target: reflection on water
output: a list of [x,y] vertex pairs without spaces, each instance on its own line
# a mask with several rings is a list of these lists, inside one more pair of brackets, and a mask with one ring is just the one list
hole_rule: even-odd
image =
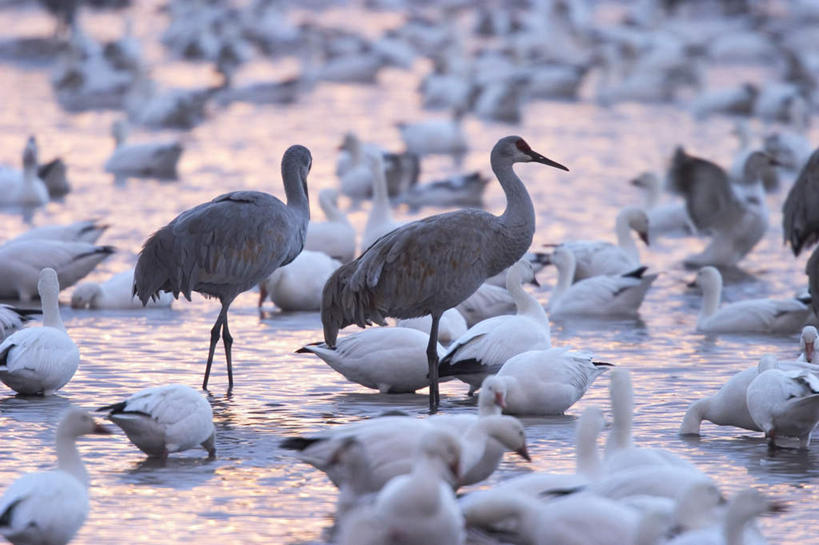
[[[121,434],[79,441],[91,478],[92,514],[74,544],[195,541],[200,544],[245,543],[313,543],[328,539],[337,492],[323,475],[276,447],[281,438],[395,410],[422,416],[427,402],[424,394],[385,396],[349,383],[319,360],[294,351],[322,337],[318,313],[258,312],[256,293],[238,296],[231,309],[236,386],[228,397],[221,345],[217,350],[209,391],[217,428],[217,460],[207,460],[204,450],[192,450],[162,462],[148,459]],[[415,89],[425,65],[408,72],[386,70],[376,87],[323,84],[294,107],[235,105],[214,108],[209,120],[186,135],[178,183],[134,180],[116,184],[101,168],[114,146],[108,132],[116,112],[63,113],[53,100],[47,71],[0,63],[3,109],[0,113],[0,163],[18,164],[21,141],[34,132],[44,155],[66,159],[72,193],[33,212],[33,225],[101,218],[112,225],[100,241],[119,249],[88,278],[99,281],[132,265],[145,237],[183,210],[230,189],[261,189],[283,197],[278,163],[284,150],[294,142],[309,146],[315,159],[308,184],[312,195],[334,183],[336,147],[348,129],[395,150],[401,145],[393,122],[430,116],[420,110]],[[815,541],[811,524],[819,511],[819,447],[808,453],[786,450],[770,452],[759,434],[702,424],[703,438],[683,441],[676,432],[689,402],[715,391],[732,373],[754,364],[767,352],[790,357],[798,352],[797,337],[724,336],[709,337],[693,333],[701,295],[685,286],[694,273],[682,269],[682,258],[703,248],[704,240],[663,238],[642,251],[644,262],[661,274],[649,292],[639,320],[597,321],[568,320],[553,324],[554,344],[590,349],[599,359],[632,369],[636,397],[635,438],[640,445],[668,448],[689,457],[730,492],[746,486],[758,486],[792,506],[786,514],[760,522],[772,542],[791,544]],[[537,149],[571,167],[571,174],[525,165],[518,169],[533,195],[538,216],[535,246],[571,238],[613,240],[614,216],[620,207],[642,201],[627,181],[642,170],[663,170],[667,156],[678,143],[727,165],[736,147],[730,120],[715,118],[701,124],[676,107],[625,103],[606,110],[592,104],[539,102],[527,105],[522,127],[465,120],[472,147],[463,166],[488,173],[488,151],[500,135],[523,134]],[[62,309],[65,324],[80,348],[82,360],[76,375],[59,396],[43,399],[14,397],[5,389],[0,400],[0,489],[22,473],[53,466],[53,437],[58,415],[70,404],[93,408],[113,403],[144,387],[174,382],[200,386],[210,332],[219,304],[195,296],[193,301],[142,313]],[[769,196],[770,232],[739,270],[726,274],[724,300],[793,293],[804,285],[804,258],[795,261],[782,246],[779,213],[784,192]],[[529,470],[574,471],[574,417],[590,404],[608,409],[607,376],[603,375],[566,417],[525,419],[532,464],[509,456],[491,482]],[[137,2],[136,30],[164,85],[193,86],[207,84],[208,72],[165,59],[156,39],[166,17],[150,2]],[[4,26],[47,35],[51,24],[37,12],[0,11]],[[455,381],[442,384],[443,412],[474,412],[465,386]],[[121,27],[115,15],[84,15],[89,31],[101,37]],[[0,230],[5,238],[27,230],[27,220],[17,213],[0,213]],[[448,158],[424,161],[424,180],[453,172]],[[494,182],[487,189],[486,204],[495,213],[503,208],[503,193]],[[557,273],[541,272],[538,298],[546,303]],[[394,22],[394,15],[356,21],[373,27]],[[366,220],[366,206],[350,215],[359,230]],[[396,209],[396,220],[409,219],[406,209]],[[312,213],[321,217],[314,198]]]

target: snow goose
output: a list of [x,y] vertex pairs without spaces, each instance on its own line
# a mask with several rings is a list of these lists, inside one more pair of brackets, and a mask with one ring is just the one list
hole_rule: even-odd
[[607,472],[614,473],[639,467],[652,466],[669,467],[702,474],[689,462],[664,449],[641,448],[634,445],[632,436],[633,414],[633,390],[630,372],[626,369],[620,368],[613,370],[610,376],[610,394],[613,416],[613,423],[607,439],[605,460],[604,465]]
[[444,207],[483,207],[483,194],[490,179],[476,171],[466,174],[462,174],[412,187],[400,195],[399,202],[407,205],[411,211],[416,211],[425,206]]
[[58,298],[59,288],[57,274],[53,269],[45,268],[39,274],[38,287],[43,313],[43,327],[29,328],[15,332],[0,343],[0,380],[18,393],[26,395],[50,395],[70,381],[77,369],[80,358],[78,348],[66,331],[60,315]]
[[532,268],[526,260],[520,260],[510,268],[506,278],[506,286],[515,301],[518,314],[492,317],[478,323],[454,341],[440,361],[439,377],[454,376],[470,385],[469,395],[473,394],[480,386],[486,376],[496,373],[509,358],[528,350],[551,348],[549,319],[541,304],[524,290],[521,284],[526,266]]
[[622,274],[633,270],[640,266],[640,260],[639,251],[631,235],[631,230],[635,231],[647,245],[649,240],[649,221],[645,211],[638,207],[630,206],[623,209],[618,213],[615,226],[615,231],[618,241],[616,245],[608,242],[600,241],[574,241],[566,242],[560,245],[574,254],[575,264],[574,281],[600,275],[613,275]]
[[490,318],[494,316],[513,314],[516,312],[516,306],[511,294],[503,287],[484,282],[472,295],[455,307],[463,315],[469,328],[483,320]]
[[[456,309],[452,308],[444,311],[439,322],[438,337],[439,342],[444,345],[449,345],[451,342],[465,334],[467,330],[467,324],[465,319],[461,313]],[[428,315],[423,317],[398,320],[396,325],[399,327],[406,327],[419,330],[427,334],[430,332],[432,321],[431,316]]]
[[684,202],[660,204],[661,181],[654,172],[646,172],[631,180],[631,184],[643,190],[645,194],[645,201],[644,205],[648,219],[648,233],[651,240],[662,234],[694,234],[695,229],[688,215]]
[[640,267],[629,273],[618,275],[603,275],[587,278],[573,284],[575,265],[574,253],[559,246],[552,255],[551,261],[558,268],[558,281],[549,301],[548,311],[553,317],[573,315],[623,316],[636,315],[646,293],[658,274],[644,275],[646,267]]
[[767,333],[792,333],[800,329],[810,315],[810,308],[799,299],[754,299],[719,305],[722,291],[722,276],[716,268],[707,265],[698,271],[694,284],[701,287],[703,294],[703,302],[697,321],[697,331],[709,333],[744,332]]
[[105,164],[105,171],[120,176],[149,177],[164,179],[177,179],[177,164],[183,150],[182,145],[178,142],[152,142],[127,145],[128,125],[125,120],[117,120],[112,127],[112,131],[116,144],[116,148]]
[[292,262],[275,270],[271,275],[259,284],[260,294],[258,305],[260,307],[268,296],[275,305],[284,311],[320,311],[322,290],[326,281],[337,268],[341,266],[341,262],[322,252],[303,250]]
[[698,267],[709,265],[722,266],[733,266],[746,256],[762,238],[767,230],[769,215],[763,187],[760,181],[761,171],[769,167],[772,158],[760,152],[751,163],[752,168],[748,178],[742,183],[732,183],[724,170],[712,162],[687,154],[682,148],[678,148],[673,157],[669,177],[671,189],[686,198],[686,209],[696,228],[701,232],[710,232],[712,237],[708,246],[700,253],[688,257],[683,261],[687,266]]
[[162,92],[158,91],[155,82],[149,80],[144,77],[139,77],[126,98],[126,109],[130,120],[138,124],[153,128],[173,128],[187,130],[199,125],[206,118],[206,106],[215,89],[211,88],[199,89],[169,89]]
[[99,263],[116,251],[110,246],[98,246],[83,242],[65,242],[53,240],[33,239],[0,246],[0,298],[16,298],[24,302],[30,301],[36,294],[37,280],[42,269],[48,267],[56,269],[61,288],[70,287],[84,277]]
[[[429,370],[426,351],[429,339],[427,335],[416,329],[402,327],[378,327],[366,329],[339,339],[335,349],[330,349],[324,342],[308,345],[298,350],[297,353],[313,353],[349,380],[384,393],[401,393],[412,392],[430,385],[427,375]],[[444,349],[438,344],[438,356],[443,357]]]
[[78,436],[94,434],[110,434],[109,430],[95,422],[88,412],[73,408],[67,411],[58,425],[56,433],[57,469],[53,470],[26,474],[12,483],[0,498],[0,534],[15,545],[37,544],[58,545],[67,544],[82,526],[89,512],[88,487],[88,476],[75,443]]
[[716,394],[697,401],[690,405],[683,419],[680,429],[680,435],[700,435],[701,420],[707,420],[719,426],[732,426],[755,431],[761,431],[749,413],[746,398],[748,385],[762,372],[777,365],[775,357],[766,354],[760,361],[758,365],[744,370],[731,377],[720,389]]
[[808,139],[802,133],[791,131],[780,130],[764,136],[763,143],[763,147],[764,151],[774,157],[779,166],[794,172],[798,172],[808,160],[814,149]]
[[399,123],[398,127],[407,150],[420,156],[434,154],[448,154],[457,156],[466,152],[468,148],[461,124],[462,111],[456,110],[454,119],[431,119],[414,123]]
[[619,544],[628,545],[637,543],[636,539],[641,518],[638,512],[615,501],[592,494],[578,493],[545,502],[524,494],[504,490],[466,496],[460,503],[468,526],[485,528],[511,521],[524,544],[531,545],[546,545],[558,543],[580,543],[588,545]]
[[31,319],[31,315],[36,314],[40,314],[41,310],[23,309],[4,304],[0,304],[0,341],[16,330],[22,328],[25,323]]
[[506,407],[503,411],[509,414],[545,416],[562,414],[584,395],[586,391],[598,376],[612,364],[593,361],[591,354],[574,351],[564,348],[551,348],[544,350],[530,350],[512,357],[499,369],[497,376],[506,386]]
[[362,253],[381,237],[403,224],[393,220],[391,206],[388,195],[383,161],[381,156],[377,154],[367,156],[367,163],[371,171],[373,197],[371,206],[361,240]]
[[14,169],[6,169],[0,170],[0,205],[19,206],[40,206],[49,202],[49,195],[45,183],[38,177],[37,170],[38,165],[37,152],[37,145],[34,137],[30,135],[23,152],[23,168],[22,173]]
[[797,360],[810,363],[814,363],[815,353],[815,347],[817,338],[819,338],[819,333],[814,326],[809,325],[804,327],[800,336],[800,346],[802,350]]
[[368,172],[369,168],[364,158],[369,155],[380,155],[383,160],[388,193],[389,197],[397,197],[416,184],[420,170],[420,162],[418,156],[409,152],[397,153],[388,152],[376,144],[364,143],[353,133],[346,133],[343,139],[336,164],[336,173],[342,181],[342,187],[345,183],[344,175],[357,167],[364,169],[363,174],[357,179],[350,178],[350,186],[354,180],[360,184],[355,189],[355,194],[349,197],[362,199],[372,194],[371,176]]
[[[104,282],[100,283],[90,282],[80,284],[75,287],[72,293],[70,303],[71,307],[77,309],[89,308],[95,310],[121,310],[140,309],[144,306],[133,293],[134,269],[130,268],[113,276]],[[173,301],[172,293],[161,292],[157,298],[149,300],[145,307],[170,307]]]
[[84,220],[65,225],[48,225],[33,228],[4,243],[4,245],[26,240],[41,239],[55,240],[65,242],[81,242],[94,243],[110,225],[100,223],[96,220]]
[[108,411],[107,417],[124,431],[130,440],[142,451],[152,457],[166,458],[171,453],[183,451],[200,446],[206,450],[211,458],[215,456],[215,432],[212,409],[209,402],[197,391],[180,383],[162,386],[147,388],[129,397],[125,401],[100,408],[98,411]]
[[[536,287],[541,287],[536,277],[537,273],[550,263],[550,254],[538,252],[528,252],[523,257],[521,261],[524,266],[522,270],[521,282],[530,284]],[[486,282],[501,287],[505,287],[508,272],[513,267],[509,267],[496,275],[487,279]]]
[[339,534],[339,545],[425,545],[432,543],[439,545],[461,545],[465,539],[464,520],[453,491],[442,475],[459,466],[460,445],[452,436],[439,430],[432,430],[424,434],[417,448],[411,471],[407,474],[394,477],[380,491],[371,506],[364,506],[350,513],[342,522]]
[[338,190],[331,188],[325,188],[320,191],[318,197],[319,205],[328,221],[323,222],[310,221],[308,225],[304,248],[305,250],[322,252],[343,263],[352,261],[356,254],[356,232],[346,215],[337,207]]
[[758,534],[751,526],[756,517],[764,514],[781,512],[785,509],[783,505],[767,499],[759,492],[753,489],[746,489],[737,493],[729,503],[723,519],[720,524],[701,529],[689,531],[675,537],[666,542],[667,545],[744,545],[748,543],[759,543],[765,541],[755,535],[756,539],[750,540],[746,537],[749,533]]
[[819,379],[810,372],[803,370],[785,370],[773,368],[760,373],[747,387],[746,398],[748,411],[759,429],[764,432],[770,446],[775,448],[777,436],[798,437],[800,448],[805,449],[809,446],[813,429],[819,420]]

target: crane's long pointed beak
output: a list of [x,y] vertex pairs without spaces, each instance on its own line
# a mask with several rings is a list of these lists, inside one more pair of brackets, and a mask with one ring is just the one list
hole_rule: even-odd
[[534,151],[529,151],[528,154],[532,159],[532,161],[536,162],[557,168],[568,172],[570,170],[563,165],[552,160]]

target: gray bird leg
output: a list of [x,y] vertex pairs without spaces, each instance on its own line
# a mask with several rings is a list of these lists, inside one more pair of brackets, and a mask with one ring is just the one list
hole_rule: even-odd
[[226,320],[227,308],[223,306],[211,331],[211,336],[208,356],[205,374],[202,388],[206,391],[211,369],[216,344],[219,340],[223,322]]
[[222,333],[222,338],[224,345],[229,383],[228,392],[232,390],[233,385],[232,366],[232,359],[231,348],[233,343],[233,339],[229,332],[228,325],[227,313],[225,313],[225,318],[223,322]]
[[430,414],[436,414],[439,403],[439,394],[438,381],[439,377],[437,343],[440,314],[432,314],[432,324],[430,330],[430,334],[429,343],[427,347],[427,354],[429,369],[429,380],[430,384],[429,389]]

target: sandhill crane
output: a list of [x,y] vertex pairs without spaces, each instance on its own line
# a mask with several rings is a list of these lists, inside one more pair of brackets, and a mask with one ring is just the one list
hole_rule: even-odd
[[307,148],[295,144],[287,150],[282,159],[282,174],[287,204],[269,194],[256,191],[238,191],[225,194],[182,213],[167,225],[156,232],[145,242],[135,268],[134,291],[144,305],[161,290],[171,292],[177,299],[180,293],[190,300],[191,290],[220,299],[222,308],[212,329],[203,389],[207,387],[215,346],[221,335],[224,344],[230,390],[233,385],[231,350],[233,340],[229,332],[227,317],[228,308],[237,295],[251,288],[267,277],[277,268],[290,262],[302,251],[309,219],[309,206],[306,180],[312,164],[311,154]]
[[353,323],[363,328],[373,322],[383,325],[385,317],[408,318],[431,315],[432,323],[427,351],[430,387],[430,412],[435,413],[438,405],[438,366],[437,341],[439,320],[444,311],[457,305],[471,294],[487,279],[513,264],[526,252],[532,241],[535,225],[534,207],[525,187],[511,167],[517,162],[537,162],[569,171],[566,167],[537,153],[519,136],[508,136],[499,140],[493,148],[490,157],[491,166],[506,195],[507,205],[503,214],[498,216],[476,209],[466,209],[428,217],[405,225],[381,237],[358,258],[338,269],[326,283],[323,292],[321,316],[326,344],[334,349],[339,329]]

